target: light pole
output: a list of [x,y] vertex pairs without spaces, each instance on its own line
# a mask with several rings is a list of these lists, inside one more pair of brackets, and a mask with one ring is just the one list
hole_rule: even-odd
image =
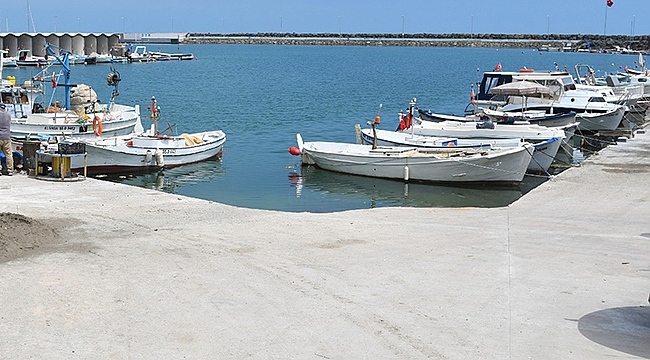
[[280,15],[280,30],[281,34],[283,30],[283,24],[282,15]]
[[402,17],[402,38],[404,35],[404,15],[400,16]]
[[57,30],[57,15],[55,15],[54,18],[54,31],[56,34]]
[[473,39],[473,29],[474,17],[472,14],[471,19],[471,36]]
[[341,28],[341,16],[338,17],[339,23],[339,35],[341,38],[342,33]]
[[547,15],[547,35],[550,35],[550,15]]

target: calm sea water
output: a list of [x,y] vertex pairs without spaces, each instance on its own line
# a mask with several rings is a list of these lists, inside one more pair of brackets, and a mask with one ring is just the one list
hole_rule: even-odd
[[[177,133],[221,129],[228,134],[222,161],[214,160],[168,170],[161,174],[125,175],[111,180],[243,207],[289,211],[324,212],[387,206],[439,207],[464,206],[494,207],[507,205],[543,182],[543,178],[527,177],[521,185],[514,187],[456,187],[415,184],[338,174],[312,168],[299,168],[299,158],[290,155],[286,149],[296,144],[296,132],[306,140],[355,142],[354,125],[373,119],[381,103],[382,129],[394,129],[397,125],[397,113],[415,97],[419,106],[439,112],[461,114],[469,100],[470,87],[499,62],[505,70],[515,70],[525,67],[543,70],[572,68],[577,63],[588,64],[602,72],[615,72],[626,65],[633,68],[637,57],[629,55],[538,52],[530,50],[444,48],[278,46],[248,45],[148,45],[149,50],[194,53],[198,60],[149,63],[82,65],[72,65],[72,82],[90,84],[104,103],[109,100],[111,88],[105,84],[111,65],[122,75],[118,103],[140,104],[144,116],[152,95],[161,107],[161,126],[176,125]],[[5,69],[3,76],[14,75],[20,81],[36,73],[38,69]],[[145,127],[150,123],[143,118]]]

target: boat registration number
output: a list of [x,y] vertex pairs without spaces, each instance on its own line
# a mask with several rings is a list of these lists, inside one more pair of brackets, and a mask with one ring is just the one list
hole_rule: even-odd
[[57,131],[72,131],[76,130],[76,127],[74,126],[46,126],[45,125],[44,130]]
[[162,149],[162,153],[165,154],[174,154],[176,153],[176,149]]

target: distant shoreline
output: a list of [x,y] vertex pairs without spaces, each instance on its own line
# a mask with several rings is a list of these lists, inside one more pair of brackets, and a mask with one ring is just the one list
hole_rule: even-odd
[[634,52],[647,52],[650,48],[650,36],[598,35],[574,34],[575,35],[557,34],[542,35],[534,34],[360,34],[312,33],[247,33],[229,34],[189,33],[182,42],[188,44],[256,44],[281,45],[319,45],[342,46],[405,46],[428,47],[469,47],[492,48],[517,48],[536,49],[552,51],[573,51],[584,50],[610,52],[614,50]]

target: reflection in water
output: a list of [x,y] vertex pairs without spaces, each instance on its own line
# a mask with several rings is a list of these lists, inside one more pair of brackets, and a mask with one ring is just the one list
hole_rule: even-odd
[[300,197],[307,189],[325,194],[338,195],[345,195],[345,199],[355,199],[366,202],[369,208],[388,206],[431,207],[499,207],[510,204],[546,180],[546,178],[526,176],[523,182],[516,186],[504,186],[483,184],[463,185],[439,185],[420,183],[405,183],[401,181],[390,180],[336,173],[310,166],[302,168],[300,178],[294,171],[290,177],[290,181],[296,189],[296,196]]
[[179,188],[212,181],[224,177],[221,160],[214,158],[208,160],[193,164],[186,165],[165,170],[160,172],[142,173],[135,174],[102,176],[102,178],[112,181],[145,188],[157,190],[169,193],[176,193]]

